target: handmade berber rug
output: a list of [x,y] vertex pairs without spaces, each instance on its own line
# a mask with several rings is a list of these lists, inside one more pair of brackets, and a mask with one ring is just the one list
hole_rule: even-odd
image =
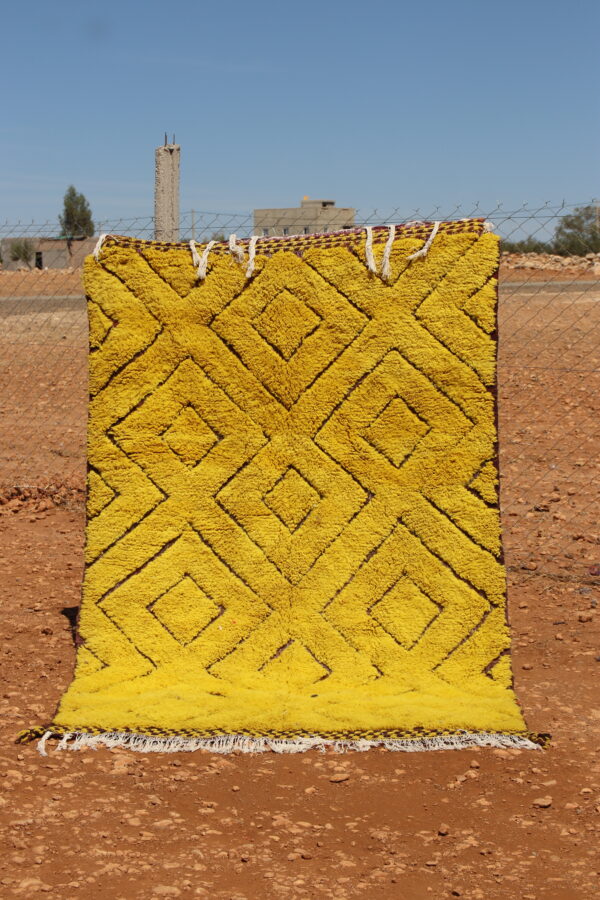
[[495,382],[498,239],[481,219],[358,229],[329,234],[191,245],[155,243],[105,235],[84,267],[90,324],[89,484],[86,564],[75,676],[50,726],[23,733],[20,739],[63,737],[60,746],[105,745],[145,750],[301,750],[316,746],[364,749],[379,744],[399,751],[489,745],[534,748],[544,737],[528,733],[513,690],[499,521]]

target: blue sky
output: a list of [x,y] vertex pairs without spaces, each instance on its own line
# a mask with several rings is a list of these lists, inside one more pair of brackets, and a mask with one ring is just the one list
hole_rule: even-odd
[[585,200],[599,195],[600,121],[597,51],[600,11],[598,0],[506,0],[497,3],[467,1],[339,0],[189,2],[37,2],[5,4],[2,15],[2,115],[0,119],[0,220],[55,220],[70,182],[87,196],[97,219],[152,215],[153,148],[174,132],[182,148],[182,209],[245,211],[254,207],[296,205],[304,194],[359,208],[446,209],[478,200],[485,206]]

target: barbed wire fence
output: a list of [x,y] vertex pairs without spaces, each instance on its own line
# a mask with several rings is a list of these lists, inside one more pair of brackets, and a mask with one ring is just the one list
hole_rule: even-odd
[[[499,281],[499,351],[498,370],[501,501],[507,567],[566,580],[593,581],[600,570],[600,526],[597,521],[600,477],[600,241],[598,205],[592,202],[554,206],[482,209],[479,205],[450,209],[349,211],[336,208],[307,214],[300,220],[297,211],[264,211],[260,214],[187,211],[180,219],[180,240],[202,242],[229,237],[272,236],[370,225],[480,217],[489,219],[512,251],[534,247],[536,251],[503,253]],[[16,498],[46,496],[57,502],[84,502],[87,401],[87,314],[81,276],[82,258],[93,249],[95,239],[67,244],[58,240],[56,223],[0,223],[0,502],[6,508]],[[596,231],[581,234],[574,252],[549,253],[562,224],[578,210],[594,210]],[[108,220],[95,225],[98,232],[153,239],[153,217]]]

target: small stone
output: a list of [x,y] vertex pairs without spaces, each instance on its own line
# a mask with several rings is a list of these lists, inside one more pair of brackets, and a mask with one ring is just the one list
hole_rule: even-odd
[[22,890],[38,890],[42,883],[40,878],[35,877],[33,878],[27,878],[18,883],[18,887]]
[[340,783],[349,780],[350,775],[345,773],[336,773],[329,778],[330,783]]
[[579,613],[578,617],[578,621],[581,623],[585,623],[593,621],[593,614],[591,613]]
[[446,836],[448,835],[450,830],[448,825],[444,823],[439,826],[438,830],[438,834],[441,836]]
[[532,670],[533,669],[533,665],[528,663],[522,665],[522,669],[526,671]]
[[534,799],[533,804],[534,807],[543,809],[548,808],[552,805],[552,798],[550,795],[548,795]]

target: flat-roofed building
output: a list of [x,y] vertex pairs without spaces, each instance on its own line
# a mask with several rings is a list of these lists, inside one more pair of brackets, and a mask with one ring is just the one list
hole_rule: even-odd
[[254,209],[254,234],[264,237],[318,233],[341,230],[354,227],[355,217],[355,208],[335,207],[335,200],[312,200],[306,197],[302,201],[300,207]]
[[[92,237],[68,241],[64,238],[46,238],[35,236],[29,237],[25,235],[0,239],[0,256],[2,260],[2,268],[6,270],[27,269],[35,268],[42,269],[51,269],[80,268],[85,257],[93,251],[98,238]],[[26,244],[30,258],[28,262],[23,259],[12,259],[14,244]]]

